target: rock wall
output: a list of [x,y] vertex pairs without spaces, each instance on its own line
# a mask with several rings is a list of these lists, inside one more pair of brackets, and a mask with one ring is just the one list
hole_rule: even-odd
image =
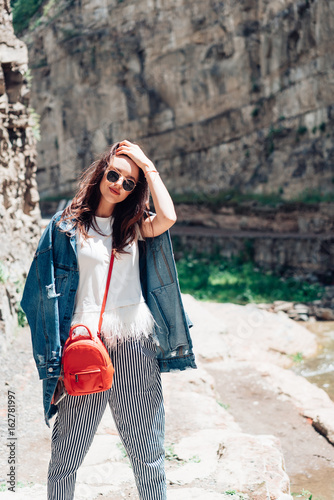
[[139,142],[156,162],[172,193],[214,193],[221,190],[237,189],[244,193],[280,193],[286,201],[308,190],[315,190],[324,194],[333,193],[334,181],[333,163],[334,77],[333,64],[334,0],[225,0],[139,0],[135,2],[128,0],[51,0],[45,3],[44,15],[33,24],[34,28],[24,36],[29,49],[33,78],[33,105],[41,116],[42,140],[38,147],[38,182],[42,198],[69,195],[74,191],[76,175],[108,144],[126,137]]
[[272,270],[284,276],[291,276],[311,282],[318,281],[327,285],[332,285],[332,295],[329,302],[324,298],[323,307],[332,307],[334,314],[334,203],[307,204],[287,202],[268,205],[258,205],[255,200],[244,202],[226,202],[223,206],[213,207],[193,204],[177,204],[178,223],[171,230],[174,242],[174,248],[177,258],[195,252],[207,254],[217,252],[218,247],[221,255],[228,258],[244,251],[257,265],[266,270]]
[[28,110],[30,91],[28,87],[28,53],[25,44],[16,38],[13,32],[9,0],[0,0],[0,232],[1,236],[0,255],[0,351],[6,348],[7,342],[11,339],[18,322],[17,312],[25,274],[28,269],[40,232],[39,220],[40,216],[38,201],[39,199],[35,177],[36,165],[35,161],[36,153],[36,142],[33,135],[32,119]]

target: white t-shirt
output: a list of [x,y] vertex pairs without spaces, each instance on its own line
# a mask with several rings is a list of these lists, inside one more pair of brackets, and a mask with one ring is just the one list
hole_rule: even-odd
[[[138,243],[137,239],[123,249],[128,253],[116,254],[114,261],[109,290],[103,319],[101,335],[108,345],[114,346],[118,340],[123,340],[130,337],[135,338],[147,337],[153,330],[154,320],[142,294],[139,271],[139,254]],[[95,217],[96,223],[105,236],[100,235],[91,227],[88,232],[89,237],[85,240],[79,232],[77,236],[77,250],[79,269],[79,284],[76,296],[75,310],[71,325],[81,323],[89,328],[94,336],[97,332],[99,318],[104,295],[111,254],[112,242],[112,217],[105,218]]]

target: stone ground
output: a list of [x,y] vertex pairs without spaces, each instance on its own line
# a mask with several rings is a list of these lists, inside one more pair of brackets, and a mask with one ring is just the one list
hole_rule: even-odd
[[[166,411],[166,469],[168,484],[168,500],[238,500],[292,500],[291,494],[301,492],[303,488],[313,493],[313,499],[330,500],[334,499],[334,404],[324,391],[288,369],[291,364],[291,355],[300,352],[309,357],[317,351],[315,335],[283,314],[275,314],[250,306],[202,303],[185,294],[184,301],[186,309],[194,323],[192,334],[199,370],[163,375],[164,395]],[[0,366],[1,384],[0,406],[1,418],[1,439],[0,500],[9,498],[42,500],[46,498],[46,475],[50,451],[51,430],[45,425],[42,410],[41,387],[31,352],[29,329],[25,328],[18,331],[13,346]],[[108,410],[104,416],[92,446],[78,474],[75,500],[104,500],[138,499],[130,466]],[[15,451],[17,484],[15,493],[4,491],[6,476],[9,472],[7,413],[8,390],[16,392],[16,434]],[[327,439],[315,429],[327,435]]]

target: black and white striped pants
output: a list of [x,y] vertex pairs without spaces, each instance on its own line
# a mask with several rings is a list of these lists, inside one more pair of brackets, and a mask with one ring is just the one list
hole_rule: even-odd
[[107,391],[83,396],[67,396],[59,402],[57,415],[52,434],[51,457],[48,473],[48,500],[73,500],[77,470],[82,463],[91,444],[108,402],[119,434],[131,462],[140,499],[145,500],[166,500],[166,481],[164,467],[164,410],[159,366],[155,354],[156,348],[150,338],[139,341],[131,340],[118,344],[115,350],[108,350],[115,369],[112,388]]

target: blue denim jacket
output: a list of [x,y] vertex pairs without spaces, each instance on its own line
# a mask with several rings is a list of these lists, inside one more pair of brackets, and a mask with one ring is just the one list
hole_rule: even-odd
[[[62,213],[58,212],[52,219],[41,237],[29,271],[24,290],[21,305],[26,314],[31,331],[33,352],[40,379],[43,379],[43,399],[46,422],[56,413],[57,407],[50,404],[61,370],[61,358],[62,348],[68,336],[75,305],[75,297],[79,280],[75,230],[70,222],[61,222],[61,229],[56,225]],[[157,356],[161,372],[196,367],[189,330],[192,325],[183,308],[169,233],[168,231],[159,236],[139,242],[140,260],[139,259],[141,281],[143,294],[156,322],[154,336],[157,342]]]

